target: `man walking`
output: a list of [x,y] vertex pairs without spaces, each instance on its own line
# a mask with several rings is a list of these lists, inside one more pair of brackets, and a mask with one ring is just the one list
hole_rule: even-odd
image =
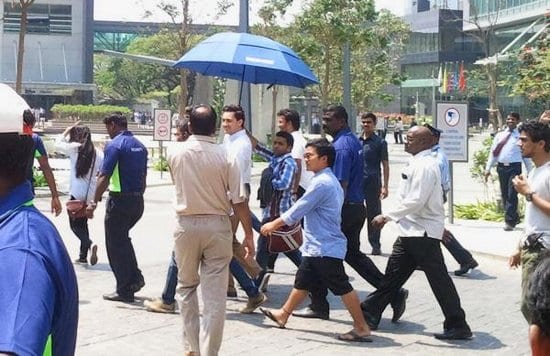
[[368,239],[372,249],[372,255],[381,255],[380,230],[372,227],[372,219],[381,213],[381,200],[388,196],[389,167],[387,143],[383,137],[374,134],[377,123],[377,116],[370,112],[362,114],[361,121],[363,131],[359,139],[362,143],[363,165],[363,190],[366,206],[366,210],[368,234]]
[[[496,134],[491,147],[485,170],[485,181],[490,175],[490,170],[496,163],[500,186],[502,203],[505,211],[505,231],[512,231],[519,221],[517,192],[513,189],[512,179],[516,176],[522,173],[522,157],[521,152],[517,144],[519,137],[519,132],[517,128],[520,118],[519,113],[511,112],[506,119],[507,129]],[[528,158],[523,160],[528,173],[531,169],[532,165]]]
[[34,149],[33,138],[29,135],[22,135],[23,125],[21,116],[17,123],[4,113],[0,113],[0,288],[0,355],[75,355],[78,320],[78,292],[76,276],[64,243],[55,227],[33,204],[34,195],[26,176],[28,167]]
[[[232,256],[232,239],[233,233],[229,215],[232,209],[242,224],[245,233],[244,244],[247,255],[254,255],[254,246],[248,205],[246,195],[242,188],[238,164],[235,159],[230,158],[223,147],[216,144],[214,136],[216,128],[216,114],[212,106],[198,105],[191,111],[189,127],[192,136],[169,153],[168,162],[176,190],[176,199],[177,227],[174,235],[175,239],[174,251],[178,269],[178,300],[183,321],[183,332],[187,355],[217,355],[221,346],[225,318],[226,300],[226,289],[228,281],[228,269]],[[197,287],[201,284],[204,304],[201,327]]]
[[105,190],[109,187],[109,197],[106,203],[106,213],[104,219],[106,247],[109,262],[116,279],[116,292],[103,295],[104,300],[114,301],[133,302],[135,293],[146,284],[139,268],[129,233],[130,229],[139,221],[143,213],[144,207],[143,193],[146,187],[147,161],[148,152],[144,145],[127,130],[127,118],[119,114],[113,114],[103,119],[108,133],[112,140],[105,148],[103,164],[97,182],[97,186],[94,199],[87,207],[93,213]]
[[[323,110],[323,130],[334,138],[332,145],[337,153],[332,170],[343,188],[344,198],[341,214],[341,229],[347,240],[347,249],[345,260],[363,278],[373,286],[378,287],[382,281],[383,275],[370,258],[360,251],[360,233],[365,221],[366,211],[363,201],[363,162],[361,154],[362,146],[360,141],[352,132],[348,125],[348,114],[343,106],[330,105]],[[294,312],[293,315],[301,317],[329,319],[329,305],[327,299],[327,288],[320,285],[310,290],[312,304],[303,310]],[[394,312],[393,321],[397,321],[404,312],[407,295],[407,290],[396,291],[392,305]]]
[[[442,238],[442,242],[447,249],[460,266],[461,267],[453,272],[457,276],[462,276],[478,266],[477,261],[473,258],[472,254],[463,247],[449,230],[445,229]],[[431,150],[438,163],[441,176],[441,185],[443,192],[443,198],[444,204],[447,200],[447,195],[451,187],[451,181],[448,158],[439,144],[439,141],[442,131],[427,124],[423,125],[429,129],[432,135],[432,143]]]
[[431,151],[432,140],[430,131],[426,127],[416,126],[408,131],[404,150],[413,156],[402,172],[399,193],[399,205],[388,213],[374,217],[373,226],[381,228],[389,221],[395,221],[399,228],[399,236],[394,244],[392,253],[387,262],[386,273],[376,291],[370,294],[362,304],[363,313],[371,329],[376,330],[380,321],[382,313],[395,294],[408,279],[417,266],[423,270],[442,310],[445,317],[443,333],[433,335],[439,339],[466,339],[473,336],[465,319],[465,314],[460,305],[460,300],[454,285],[447,272],[440,246],[440,242],[444,227],[444,219],[443,196],[438,165]]
[[521,310],[527,321],[531,322],[532,316],[525,299],[529,278],[541,259],[543,254],[550,249],[550,127],[544,123],[531,121],[522,125],[520,129],[519,146],[523,157],[532,159],[535,167],[526,179],[523,175],[518,175],[512,179],[513,186],[517,192],[525,196],[526,200],[525,221],[525,235],[518,247],[518,252],[509,258],[509,265],[513,267],[522,266],[522,295]]

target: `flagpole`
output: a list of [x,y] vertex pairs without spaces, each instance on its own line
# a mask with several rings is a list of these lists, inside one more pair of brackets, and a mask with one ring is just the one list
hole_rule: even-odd
[[435,112],[436,108],[435,101],[436,96],[435,91],[435,79],[434,68],[432,68],[432,125],[436,126],[437,125],[436,121]]

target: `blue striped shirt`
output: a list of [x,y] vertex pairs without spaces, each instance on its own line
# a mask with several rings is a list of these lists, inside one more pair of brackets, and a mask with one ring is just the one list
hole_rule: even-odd
[[[296,162],[289,153],[279,156],[275,156],[271,150],[260,144],[258,144],[255,150],[258,154],[268,160],[273,173],[272,178],[272,184],[274,195],[276,190],[282,195],[279,206],[279,215],[287,211],[294,203],[292,192],[293,185],[295,174],[297,170],[297,166]],[[270,208],[269,206],[263,209],[262,218],[265,219],[270,217]]]

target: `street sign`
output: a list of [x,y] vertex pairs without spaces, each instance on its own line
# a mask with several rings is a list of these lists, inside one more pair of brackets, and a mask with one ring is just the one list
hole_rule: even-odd
[[163,109],[154,109],[154,128],[153,139],[156,141],[171,141],[171,111]]
[[465,103],[449,102],[438,102],[437,105],[436,127],[442,131],[439,143],[441,147],[451,162],[468,162],[468,105]]

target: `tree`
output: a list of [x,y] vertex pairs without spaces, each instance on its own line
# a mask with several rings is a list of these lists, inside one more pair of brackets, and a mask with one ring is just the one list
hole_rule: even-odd
[[293,22],[287,27],[277,26],[280,21],[279,16],[284,14],[292,0],[271,0],[258,12],[264,23],[254,29],[262,34],[269,36],[293,48],[297,53],[312,69],[321,82],[319,88],[313,87],[314,94],[320,96],[322,105],[332,102],[341,102],[343,94],[342,65],[343,60],[342,56],[343,44],[349,40],[351,47],[352,85],[352,97],[355,104],[365,109],[375,97],[384,100],[391,99],[382,89],[389,84],[396,84],[401,80],[396,63],[396,59],[407,37],[409,30],[407,25],[400,19],[386,11],[376,13],[372,0],[314,0],[305,7],[303,13],[295,17]]
[[20,27],[19,36],[17,56],[16,79],[16,92],[22,94],[23,61],[24,63],[24,50],[25,38],[27,27],[27,19],[28,11],[30,7],[36,0],[18,0],[17,2],[14,0],[12,2],[12,6],[19,6],[21,9]]

